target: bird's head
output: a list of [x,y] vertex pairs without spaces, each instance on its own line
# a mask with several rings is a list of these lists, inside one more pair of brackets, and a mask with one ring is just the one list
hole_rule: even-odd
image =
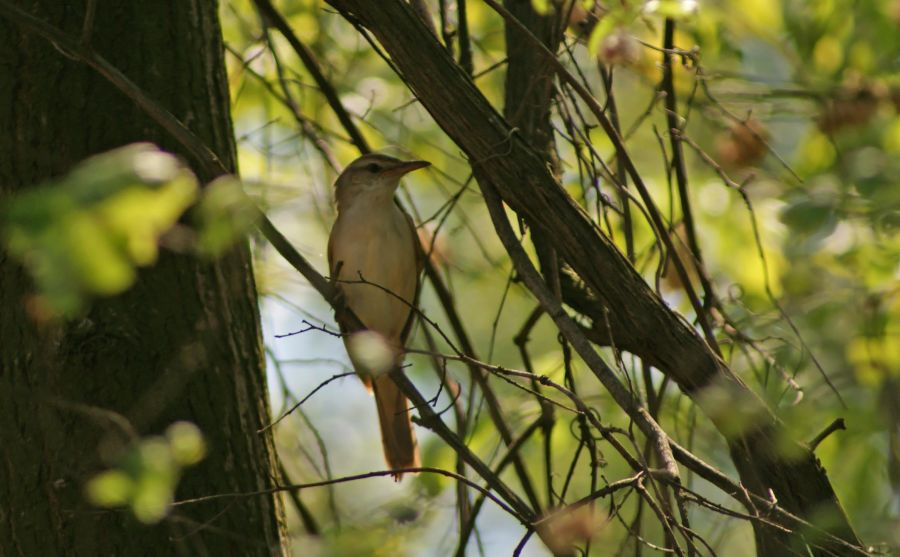
[[430,162],[419,160],[405,161],[381,154],[367,154],[358,158],[345,168],[336,181],[336,197],[339,207],[358,199],[364,199],[368,202],[386,201],[391,199],[399,184],[401,177],[414,170],[429,166]]

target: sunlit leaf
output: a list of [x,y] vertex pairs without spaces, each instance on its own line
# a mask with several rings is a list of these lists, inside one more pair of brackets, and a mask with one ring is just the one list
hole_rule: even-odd
[[893,153],[900,153],[900,116],[893,119],[888,127],[884,131],[882,139],[882,144],[886,151]]
[[727,17],[733,18],[736,30],[742,30],[741,27],[746,26],[748,31],[764,36],[778,33],[782,27],[781,1],[777,0],[730,0]]
[[137,485],[131,503],[132,512],[139,521],[150,524],[158,522],[165,517],[174,497],[174,485],[166,477],[149,475],[145,475]]
[[535,11],[540,14],[545,15],[550,13],[553,8],[550,0],[531,0],[532,5]]
[[616,27],[616,23],[613,17],[603,17],[593,29],[588,40],[588,51],[594,55],[598,52],[603,41]]
[[836,156],[836,151],[832,142],[825,134],[817,132],[813,132],[800,147],[798,166],[798,170],[805,174],[810,175],[827,168],[834,163]]
[[128,506],[139,521],[150,524],[158,522],[165,517],[174,499],[175,491],[184,469],[202,460],[205,454],[205,442],[198,428],[193,424],[186,422],[176,422],[167,429],[165,436],[151,436],[140,440],[120,457],[115,466],[94,476],[85,486],[86,495],[93,504],[104,507]]
[[847,346],[847,358],[853,364],[856,377],[861,383],[871,387],[880,387],[887,379],[900,377],[900,342],[889,336],[881,336],[877,337],[858,337],[851,340]]
[[840,41],[836,38],[829,35],[819,40],[814,49],[813,58],[816,65],[819,69],[825,72],[832,72],[838,69],[843,61],[843,47]]
[[10,251],[30,270],[37,284],[40,297],[52,312],[69,316],[81,310],[87,297],[93,295],[112,295],[126,290],[135,280],[137,267],[149,265],[157,259],[159,237],[173,225],[196,196],[197,182],[189,170],[173,156],[147,144],[135,144],[87,159],[65,176],[28,190],[12,200],[2,214],[3,233]]
[[210,256],[220,255],[248,232],[254,226],[259,215],[258,211],[244,192],[240,182],[232,177],[221,177],[204,188],[202,196],[192,215],[197,227],[197,248],[200,253]]
[[169,442],[171,453],[176,463],[182,466],[193,465],[202,460],[206,453],[206,446],[201,432],[195,425],[189,422],[177,422],[169,427],[166,432],[166,436]]
[[88,482],[86,486],[86,493],[90,501],[94,504],[101,507],[115,507],[125,505],[131,497],[134,488],[134,484],[131,478],[126,474],[117,470],[110,470],[97,475]]

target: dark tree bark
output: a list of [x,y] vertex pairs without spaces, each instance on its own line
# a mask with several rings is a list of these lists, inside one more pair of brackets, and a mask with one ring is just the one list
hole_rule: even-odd
[[[329,4],[373,32],[417,97],[451,139],[466,153],[480,185],[487,181],[513,210],[547,237],[553,237],[555,250],[593,293],[596,313],[586,315],[598,323],[610,323],[605,333],[612,336],[618,348],[630,351],[670,376],[683,392],[691,397],[725,436],[736,468],[746,489],[764,499],[772,492],[782,508],[813,523],[835,538],[820,540],[814,532],[801,537],[782,534],[762,535],[757,524],[758,555],[792,555],[808,542],[815,555],[857,555],[861,544],[848,520],[823,469],[808,446],[788,441],[785,427],[758,396],[733,373],[700,336],[662,302],[607,237],[601,235],[584,212],[557,183],[540,153],[498,113],[404,2],[385,0],[376,3],[359,0],[329,0]],[[754,419],[753,426],[736,434],[729,431],[728,414],[701,393],[710,386],[719,389],[734,401],[733,406]],[[786,456],[785,443],[790,444],[790,456]]]
[[[552,170],[554,175],[558,175],[559,170],[551,121],[551,102],[554,97],[554,72],[543,56],[531,47],[526,37],[512,25],[505,25],[507,68],[504,92],[504,117],[508,123],[516,128]],[[556,51],[562,37],[562,28],[556,14],[543,16],[537,13],[529,0],[504,0],[504,6],[513,14],[551,51]],[[538,228],[532,228],[532,237],[545,279],[553,292],[560,294],[558,257],[551,243]]]
[[[37,326],[26,313],[25,302],[33,287],[23,269],[0,250],[0,555],[268,555],[284,553],[281,500],[271,496],[219,500],[179,507],[160,526],[140,525],[126,512],[89,508],[83,494],[84,482],[105,466],[100,451],[122,436],[110,416],[124,416],[141,435],[160,433],[176,419],[196,422],[206,437],[210,452],[203,463],[187,471],[179,486],[177,498],[270,489],[276,484],[276,458],[271,436],[256,433],[269,417],[256,292],[248,246],[243,243],[214,263],[164,252],[156,265],[141,272],[136,285],[124,295],[96,302],[84,318],[56,326]],[[69,58],[47,41],[0,16],[0,192],[3,198],[65,171],[87,156],[136,141],[152,141],[175,153],[184,151],[137,107],[91,69]],[[153,2],[98,2],[90,45],[187,125],[233,170],[235,158],[217,3],[192,0],[161,0]],[[81,35],[86,2],[35,0],[16,5],[77,38]]]

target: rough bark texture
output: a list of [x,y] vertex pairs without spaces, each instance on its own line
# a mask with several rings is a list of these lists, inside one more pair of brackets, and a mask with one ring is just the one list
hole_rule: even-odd
[[[228,499],[180,507],[161,525],[150,527],[139,524],[126,512],[89,508],[83,497],[83,482],[105,466],[100,453],[122,434],[102,410],[126,417],[141,435],[161,433],[172,421],[183,419],[197,423],[206,437],[210,452],[203,463],[187,471],[178,488],[177,498],[268,489],[275,485],[275,455],[271,437],[255,433],[269,418],[257,300],[248,247],[242,244],[215,263],[164,253],[156,265],[141,272],[137,284],[123,296],[96,302],[86,317],[60,326],[36,326],[23,306],[32,287],[25,272],[0,250],[0,458],[0,555],[269,555],[283,553],[281,507],[276,496]],[[87,67],[67,58],[46,41],[0,18],[0,194],[5,197],[68,170],[87,156],[135,141],[152,141],[177,153],[181,149],[126,98]],[[91,45],[182,120],[233,169],[235,158],[216,2],[160,0],[153,2],[98,2]],[[77,37],[81,32],[85,2],[41,0],[16,3],[23,9]]]
[[[554,241],[555,250],[598,297],[599,307],[609,309],[608,314],[591,315],[595,322],[609,321],[611,333],[618,347],[636,354],[671,377],[701,407],[724,434],[728,431],[728,416],[700,392],[713,384],[735,401],[729,408],[740,408],[757,421],[748,431],[727,437],[731,454],[744,486],[765,498],[770,488],[783,508],[813,522],[840,539],[858,546],[860,542],[849,523],[820,464],[809,448],[795,443],[792,458],[784,457],[785,430],[765,404],[719,359],[694,330],[662,302],[616,248],[557,183],[540,154],[500,116],[403,1],[329,0],[331,5],[360,22],[376,36],[415,94],[441,127],[467,155],[478,179],[491,182],[511,208]],[[787,545],[806,543],[780,536],[773,543],[757,548],[759,555],[774,556],[794,553]],[[847,548],[839,543],[819,540],[815,554],[848,554]]]
[[[542,55],[529,45],[528,39],[513,27],[508,24],[505,28],[507,52],[507,69],[505,83],[504,116],[509,124],[519,128],[535,149],[550,159],[553,155],[553,133],[550,117],[550,103],[553,96],[555,75],[553,70]],[[555,15],[541,16],[533,8],[530,0],[504,0],[504,6],[524,24],[551,50],[555,51],[561,39],[561,28]]]
[[[525,139],[545,161],[555,175],[560,174],[551,122],[551,104],[554,94],[554,72],[543,56],[530,46],[526,36],[508,24],[505,29],[507,56],[503,114],[508,124],[517,128]],[[555,15],[541,16],[533,8],[530,0],[505,0],[503,5],[552,51],[556,50],[562,37],[561,28]],[[531,231],[532,238],[545,280],[553,292],[559,294],[559,264],[557,254],[550,240],[543,235],[539,228],[533,227]]]

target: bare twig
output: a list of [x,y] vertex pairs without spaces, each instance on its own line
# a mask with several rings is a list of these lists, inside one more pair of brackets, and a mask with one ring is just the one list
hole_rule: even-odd
[[[321,530],[313,514],[299,497],[299,490],[288,490],[288,495],[295,507],[307,533],[313,536],[321,536]],[[290,480],[289,474],[285,468],[283,462],[279,462],[279,470],[281,478],[289,484],[294,484]]]
[[305,403],[310,398],[320,390],[332,382],[338,379],[357,374],[354,372],[345,372],[347,373],[336,374],[321,383],[302,399],[295,404],[278,418],[257,431],[257,433],[262,433],[275,426]]
[[578,327],[548,290],[517,240],[503,210],[499,196],[487,180],[482,183],[487,205],[497,233],[514,263],[522,279],[582,358],[624,411],[633,418],[644,433],[654,440],[655,448],[667,474],[675,480],[680,476],[669,445],[667,436],[647,411],[619,381],[613,372],[595,351]]
[[253,0],[257,8],[266,21],[278,30],[287,41],[300,59],[322,93],[325,97],[328,103],[355,145],[363,153],[369,153],[371,149],[365,138],[359,130],[349,113],[344,107],[337,92],[329,81],[324,75],[313,52],[298,38],[282,15],[277,11],[269,0]]
[[246,492],[222,493],[181,500],[171,503],[173,507],[192,505],[216,500],[242,498],[269,495],[276,493],[293,491],[342,483],[352,482],[364,479],[392,476],[397,474],[418,473],[432,473],[448,477],[464,483],[470,487],[480,492],[506,512],[516,518],[520,518],[517,512],[502,500],[480,485],[451,471],[430,467],[411,467],[395,470],[382,470],[347,476],[316,482],[278,486],[270,489]]
[[846,430],[846,424],[844,418],[837,418],[835,420],[808,442],[808,444],[812,450],[816,449],[820,443],[826,439],[830,435],[836,431],[841,430]]

